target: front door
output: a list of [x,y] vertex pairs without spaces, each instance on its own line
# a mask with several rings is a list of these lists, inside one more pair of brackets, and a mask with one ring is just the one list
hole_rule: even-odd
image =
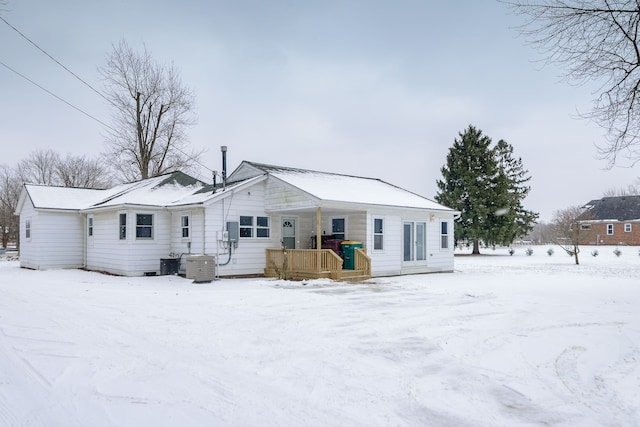
[[295,249],[296,237],[296,222],[295,218],[282,218],[282,244],[284,248],[289,249]]

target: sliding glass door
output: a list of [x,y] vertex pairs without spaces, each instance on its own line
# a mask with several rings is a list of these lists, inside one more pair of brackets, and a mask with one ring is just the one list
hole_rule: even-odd
[[418,261],[422,261],[426,260],[426,222],[421,222],[405,221],[403,225],[403,259],[405,262]]

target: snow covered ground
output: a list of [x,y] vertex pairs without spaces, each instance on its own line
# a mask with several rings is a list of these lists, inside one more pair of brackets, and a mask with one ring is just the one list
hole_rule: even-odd
[[554,256],[547,256],[545,245],[528,257],[523,246],[512,257],[504,250],[486,250],[484,257],[456,256],[456,273],[383,278],[360,284],[344,284],[327,281],[289,282],[267,279],[226,279],[209,284],[195,284],[179,277],[122,278],[81,271],[33,271],[20,269],[16,261],[0,261],[0,426],[506,426],[640,426],[640,257],[637,248],[621,247],[622,255],[616,258],[611,247],[601,247],[597,258],[588,253],[594,248],[584,248],[579,266],[556,246]]

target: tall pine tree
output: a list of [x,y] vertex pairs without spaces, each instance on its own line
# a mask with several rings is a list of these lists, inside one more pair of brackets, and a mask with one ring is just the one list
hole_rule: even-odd
[[522,159],[513,157],[513,147],[504,141],[499,141],[495,148],[491,148],[491,139],[471,125],[454,142],[448,153],[446,165],[441,169],[443,179],[436,182],[439,190],[435,198],[439,202],[461,212],[461,216],[456,221],[455,240],[473,240],[473,254],[479,254],[480,240],[486,244],[510,244],[518,237],[528,233],[539,214],[524,209],[522,201],[531,189],[526,183],[531,179],[522,164]]
[[498,168],[491,149],[491,139],[483,134],[481,130],[470,125],[463,133],[459,133],[460,138],[455,140],[447,156],[446,165],[441,168],[443,179],[436,182],[439,190],[435,198],[438,202],[461,212],[461,216],[457,219],[454,236],[456,241],[463,240],[473,240],[473,254],[479,254],[479,241],[486,240],[489,215],[496,210],[495,206],[497,186]]
[[510,244],[516,239],[526,234],[533,229],[534,224],[538,217],[538,213],[525,209],[522,203],[530,191],[529,182],[531,178],[528,171],[524,168],[521,157],[515,158],[513,154],[513,147],[504,140],[500,140],[493,149],[494,154],[499,170],[500,192],[504,198],[503,206],[493,218],[495,224],[491,233],[492,238],[487,241],[491,244]]

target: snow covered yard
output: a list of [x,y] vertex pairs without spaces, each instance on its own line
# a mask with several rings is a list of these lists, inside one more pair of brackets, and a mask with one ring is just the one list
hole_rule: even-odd
[[484,257],[456,256],[456,273],[383,278],[360,284],[344,284],[326,281],[292,282],[263,279],[226,279],[209,284],[195,284],[178,277],[116,277],[81,271],[35,271],[20,269],[16,261],[0,261],[0,426],[215,426],[510,426],[514,425],[605,426],[640,426],[640,258],[637,248],[625,247],[617,258],[612,247],[601,247],[597,258],[588,253],[594,248],[584,248],[579,267],[556,247],[553,257],[546,254],[547,247],[535,247],[531,257],[520,247],[512,257],[504,250],[486,250]]

